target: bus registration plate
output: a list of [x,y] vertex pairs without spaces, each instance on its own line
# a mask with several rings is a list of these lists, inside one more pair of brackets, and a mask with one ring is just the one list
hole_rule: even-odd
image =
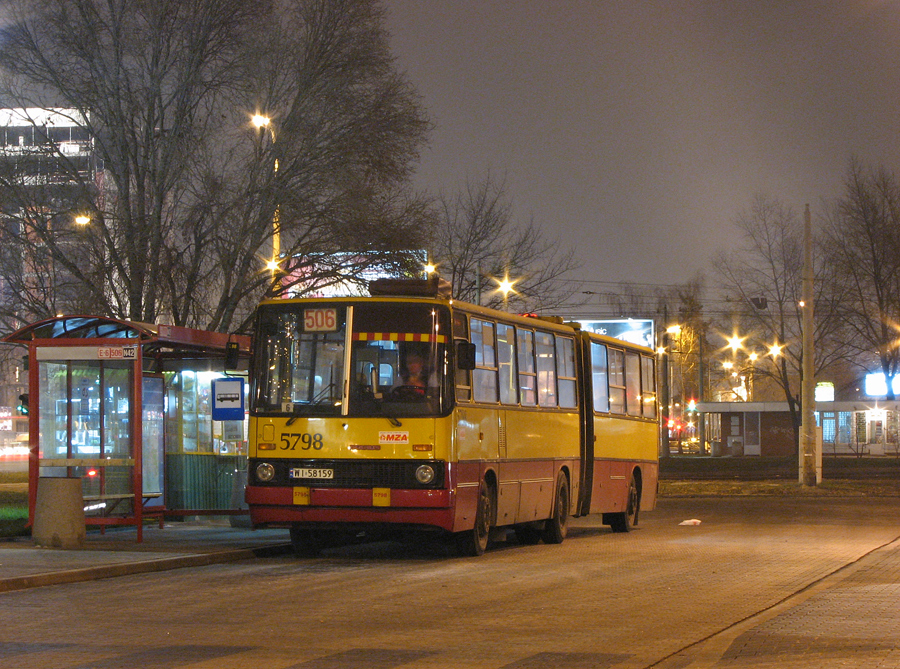
[[290,477],[294,479],[334,479],[334,469],[300,468],[292,468],[290,471]]

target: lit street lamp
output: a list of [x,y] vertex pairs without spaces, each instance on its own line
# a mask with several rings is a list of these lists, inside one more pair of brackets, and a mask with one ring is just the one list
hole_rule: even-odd
[[497,290],[503,294],[503,310],[508,312],[508,298],[510,293],[515,291],[513,289],[514,281],[510,281],[508,276],[498,282],[498,288]]
[[[276,206],[273,216],[272,249],[272,255],[271,260],[267,262],[267,267],[270,271],[274,280],[279,269],[280,251],[279,208]],[[254,114],[251,119],[251,123],[259,130],[261,135],[268,129],[273,145],[275,141],[275,136],[274,129],[271,128],[271,118],[260,114]],[[274,173],[277,173],[279,167],[277,157],[274,164]]]

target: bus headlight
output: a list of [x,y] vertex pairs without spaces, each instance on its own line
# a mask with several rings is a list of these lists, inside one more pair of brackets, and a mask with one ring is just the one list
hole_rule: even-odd
[[435,477],[435,472],[432,466],[423,464],[417,468],[415,475],[418,482],[422,484],[427,484],[432,482]]
[[256,477],[261,482],[268,482],[274,479],[275,473],[275,469],[273,465],[269,463],[264,462],[257,465],[256,470]]

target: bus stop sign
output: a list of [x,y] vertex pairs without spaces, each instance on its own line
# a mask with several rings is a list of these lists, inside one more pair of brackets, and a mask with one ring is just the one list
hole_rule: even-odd
[[221,378],[212,380],[212,420],[221,421],[235,420],[244,421],[244,381],[240,378]]

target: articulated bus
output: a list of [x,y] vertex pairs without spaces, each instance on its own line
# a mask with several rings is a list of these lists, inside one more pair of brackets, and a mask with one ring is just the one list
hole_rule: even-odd
[[638,522],[639,511],[655,507],[658,475],[658,424],[653,350],[588,332],[558,320],[519,316],[457,301],[429,290],[436,282],[406,280],[372,282],[373,297],[270,300],[258,306],[251,380],[249,470],[246,498],[254,527],[290,527],[291,542],[300,554],[314,554],[337,534],[375,532],[387,529],[439,530],[453,536],[463,554],[480,555],[485,551],[493,528],[510,528],[522,544],[563,542],[569,517],[597,513],[613,531],[625,532]]

